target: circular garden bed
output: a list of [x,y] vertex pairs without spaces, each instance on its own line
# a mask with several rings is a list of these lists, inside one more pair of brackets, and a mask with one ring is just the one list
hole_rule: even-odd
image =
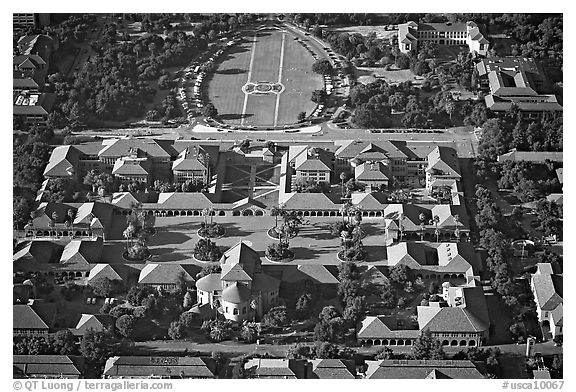
[[[269,229],[268,229],[267,233],[268,237],[270,237],[272,239],[278,240],[279,238],[278,228],[277,227],[273,227]],[[291,239],[297,236],[299,231],[299,230],[295,228],[296,229],[292,229],[288,237],[290,239]]]
[[146,250],[141,257],[131,257],[129,254],[128,250],[126,250],[122,253],[122,257],[125,261],[134,262],[140,262],[145,261],[151,258],[152,255],[149,250],[146,249]]
[[215,224],[211,225],[207,225],[197,230],[197,234],[200,238],[207,239],[215,239],[223,237],[225,234],[225,228],[222,226],[218,224]]
[[365,260],[367,256],[367,252],[365,250],[355,251],[353,250],[354,249],[346,251],[342,250],[337,253],[337,257],[339,261],[344,262],[364,261]]

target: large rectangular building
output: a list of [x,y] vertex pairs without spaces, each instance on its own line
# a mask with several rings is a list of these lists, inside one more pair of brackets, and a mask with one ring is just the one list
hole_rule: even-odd
[[487,54],[489,43],[480,30],[477,24],[471,21],[464,23],[454,23],[450,22],[442,23],[418,23],[411,21],[410,22],[399,25],[398,36],[398,43],[400,51],[405,54],[417,51],[418,44],[422,42],[430,42],[438,45],[457,46],[468,46],[470,52],[484,56]]

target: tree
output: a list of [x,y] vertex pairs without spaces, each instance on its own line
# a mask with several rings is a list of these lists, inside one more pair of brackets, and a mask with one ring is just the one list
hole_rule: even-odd
[[101,366],[110,357],[114,355],[117,349],[117,341],[111,332],[105,331],[95,331],[91,329],[85,332],[80,342],[80,354],[89,361]]
[[415,340],[412,348],[412,352],[415,359],[445,359],[446,356],[441,343],[438,339],[434,338],[430,330],[426,329],[427,330],[422,331],[419,337]]
[[287,311],[285,306],[279,306],[271,308],[263,317],[262,320],[262,324],[266,326],[275,327],[283,327],[288,322]]
[[260,331],[257,323],[245,322],[244,323],[242,327],[240,335],[243,340],[247,343],[253,343],[258,339]]
[[327,99],[327,94],[325,89],[317,89],[312,92],[311,101],[318,104],[325,104]]
[[218,112],[214,105],[211,103],[207,103],[202,109],[202,115],[206,117],[213,118],[217,116],[218,114]]
[[400,69],[408,69],[410,66],[410,59],[406,54],[400,53],[396,57],[395,61],[395,65]]
[[393,358],[393,350],[388,347],[382,347],[377,350],[375,356],[375,360],[388,360]]
[[168,336],[173,340],[175,340],[182,339],[185,335],[184,329],[181,323],[177,321],[173,321],[170,325],[168,331]]
[[312,66],[312,71],[315,73],[323,75],[331,75],[333,71],[333,68],[329,60],[325,59],[318,59]]
[[304,121],[306,117],[306,112],[304,111],[300,112],[299,112],[297,116],[297,120],[300,122]]
[[194,303],[195,302],[191,293],[189,292],[191,291],[186,291],[186,294],[184,295],[183,304],[183,308],[186,309],[190,309]]
[[297,343],[288,347],[286,354],[286,358],[291,359],[312,359],[316,357],[316,346],[309,346],[305,344],[301,343]]
[[13,220],[14,228],[18,229],[22,229],[30,220],[31,215],[33,206],[30,200],[21,196],[14,195],[13,200]]
[[302,315],[306,317],[310,315],[309,314],[312,302],[312,295],[309,293],[303,293],[298,299],[296,303],[296,310]]
[[155,290],[149,286],[132,286],[128,292],[126,298],[129,303],[133,306],[138,306],[143,305],[143,301],[151,295],[153,295]]
[[70,330],[59,330],[52,339],[51,342],[52,347],[55,353],[59,355],[77,355],[78,349],[76,343],[76,339]]
[[134,316],[126,314],[119,317],[116,321],[116,327],[119,333],[123,336],[127,338],[131,338],[134,334],[135,320],[136,320]]
[[220,342],[227,339],[228,337],[228,330],[225,326],[220,323],[214,325],[211,329],[209,334],[210,338],[213,342]]
[[113,290],[113,286],[112,282],[109,278],[105,277],[99,277],[99,278],[91,280],[89,284],[93,291],[93,294],[98,297],[108,297],[112,294]]
[[316,345],[316,357],[320,359],[335,359],[339,358],[339,354],[340,350],[339,350],[338,346],[328,342],[318,342]]
[[390,275],[390,279],[394,282],[400,285],[404,285],[408,280],[408,278],[409,268],[403,264],[398,264],[392,267],[391,267],[389,271]]

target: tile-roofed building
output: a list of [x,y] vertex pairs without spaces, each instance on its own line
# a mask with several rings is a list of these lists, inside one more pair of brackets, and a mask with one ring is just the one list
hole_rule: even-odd
[[469,52],[480,55],[485,56],[488,51],[489,42],[484,36],[477,24],[471,21],[465,23],[457,22],[433,23],[418,23],[411,21],[406,23],[398,25],[398,42],[399,48],[402,53],[416,52],[418,47],[418,42],[430,42],[439,45],[443,45],[454,46],[458,45],[463,46],[468,46]]
[[356,377],[355,360],[333,359],[316,359],[309,361],[311,365],[309,365],[307,378],[312,379],[355,379]]
[[172,165],[173,176],[176,183],[183,183],[187,181],[207,183],[209,166],[208,162],[210,155],[210,153],[206,159],[206,153],[202,147],[191,146],[186,148],[180,152],[177,158]]
[[460,286],[452,287],[445,283],[445,298],[447,302],[431,303],[427,306],[417,306],[419,330],[429,330],[433,336],[440,340],[444,346],[479,346],[483,344],[488,336],[490,321],[482,287],[472,286]]
[[152,181],[151,168],[151,163],[147,157],[136,157],[129,156],[123,157],[117,159],[112,170],[113,175],[121,180],[130,181],[134,181],[147,184]]
[[355,167],[354,175],[355,180],[367,185],[369,191],[378,191],[387,188],[391,179],[390,167],[379,161],[377,162],[363,163]]
[[47,335],[53,326],[56,318],[56,305],[53,303],[46,303],[39,301],[33,301],[32,304],[17,304],[13,305],[13,335]]
[[48,117],[52,111],[56,97],[56,94],[52,93],[32,93],[25,91],[20,92],[15,92],[13,96],[13,116],[15,120],[29,127],[37,126],[44,129],[47,125]]
[[359,344],[371,346],[371,345],[400,346],[412,346],[414,340],[420,336],[420,330],[415,326],[406,325],[406,321],[392,316],[366,316],[359,324],[357,332],[357,339]]
[[337,195],[320,193],[299,193],[295,192],[293,193],[285,193],[283,198],[279,200],[279,203],[285,205],[286,210],[291,211],[332,211],[334,214],[330,216],[336,216],[336,212],[341,208],[342,204],[339,196]]
[[80,153],[74,146],[68,145],[63,146],[57,146],[52,152],[48,163],[43,174],[45,178],[78,178],[76,171],[76,167],[78,166]]
[[294,179],[301,179],[312,180],[318,182],[330,182],[333,165],[333,154],[321,148],[304,146],[290,146],[288,153],[288,161],[293,175],[292,180],[293,189],[294,187]]
[[75,265],[82,270],[88,272],[91,268],[90,264],[95,264],[99,263],[102,255],[103,241],[101,237],[97,237],[89,240],[72,240],[65,246],[61,257],[60,258],[60,263],[69,266]]
[[[57,263],[63,250],[62,246],[51,241],[34,240],[29,243],[13,255],[14,270],[33,272],[42,269],[42,265],[46,265],[50,263]],[[49,268],[47,265],[45,268]]]
[[98,332],[105,331],[110,329],[114,329],[115,322],[115,318],[107,314],[85,314],[83,313],[75,328],[70,329],[72,333],[76,336],[82,336],[89,330],[93,330],[94,332]]
[[215,378],[216,374],[216,365],[213,359],[205,357],[163,357],[157,356],[153,357],[141,356],[116,356],[108,359],[104,367],[103,378],[111,379],[120,378],[145,378],[208,379]]
[[469,360],[383,360],[379,361],[366,361],[367,369],[365,373],[365,378],[372,379],[422,379],[439,378],[462,379],[481,379],[485,378],[485,371],[480,366]]
[[[402,228],[402,239],[416,239],[435,240],[438,233],[438,239],[448,239],[457,237],[462,238],[468,236],[470,231],[469,224],[469,219],[464,205],[450,205],[446,204],[432,205],[400,204],[389,204],[384,209],[385,235],[390,240],[396,240],[400,238],[401,228]],[[436,223],[435,217],[439,217]]]
[[539,118],[545,112],[562,112],[562,107],[558,102],[555,96],[551,94],[544,94],[548,85],[543,71],[532,58],[514,57],[482,59],[476,66],[480,79],[481,87],[489,88],[490,92],[485,98],[486,104],[489,109],[496,112],[505,112],[515,103],[525,119]]
[[381,315],[375,316],[366,316],[359,324],[357,330],[357,342],[362,345],[405,346],[411,346],[424,330],[429,330],[435,338],[439,339],[444,346],[461,347],[471,347],[480,346],[487,340],[490,320],[482,286],[476,286],[473,280],[463,286],[453,286],[448,282],[443,283],[443,300],[438,302],[431,302],[425,306],[417,306],[417,324],[413,324],[413,320]]
[[367,214],[367,216],[374,217],[379,217],[383,216],[384,210],[388,203],[386,195],[382,193],[352,193],[350,201],[351,201],[352,205],[357,206],[364,214],[364,210]]
[[17,55],[13,57],[13,91],[17,93],[28,91],[32,93],[41,91],[44,86],[44,81],[48,70],[46,62],[39,55]]
[[426,169],[426,187],[430,190],[432,187],[432,183],[437,180],[460,180],[461,178],[459,160],[455,150],[447,147],[438,146],[432,150],[428,156],[428,165]]
[[145,285],[152,286],[157,288],[160,287],[167,290],[174,290],[177,286],[180,278],[182,277],[188,281],[193,282],[195,281],[194,276],[201,270],[198,266],[191,264],[185,264],[163,263],[161,264],[155,263],[148,264],[141,270],[138,281],[138,285]]
[[53,355],[13,355],[13,360],[14,378],[30,378],[34,379],[39,378],[45,379],[58,378],[75,379],[82,378],[84,371],[84,358],[79,356]]
[[305,360],[297,359],[278,359],[256,358],[252,358],[243,366],[249,378],[285,379],[306,379],[306,374],[307,363]]
[[241,321],[249,318],[255,313],[260,316],[273,306],[278,305],[280,281],[272,276],[262,273],[261,259],[257,252],[243,242],[239,242],[224,253],[220,261],[221,273],[204,276],[196,282],[198,293],[198,306],[208,304],[229,319],[236,321]]
[[141,193],[121,192],[117,192],[112,195],[112,204],[117,207],[125,209],[129,209],[135,204],[139,204],[148,202],[149,197],[150,193]]
[[25,35],[19,38],[17,45],[21,55],[37,55],[41,57],[48,64],[50,57],[51,53],[55,50],[57,45],[57,41],[47,35],[39,34],[32,35]]
[[107,278],[115,284],[120,286],[129,286],[133,283],[137,282],[140,270],[129,264],[107,264],[101,263],[92,266],[87,281],[89,283],[94,281],[97,279],[102,279]]
[[556,169],[556,174],[558,178],[559,183],[562,184],[563,184],[563,168],[560,168]]
[[514,161],[526,161],[538,164],[542,164],[547,161],[563,163],[563,152],[534,151],[519,151],[513,150],[509,152],[498,156],[497,161],[501,163],[509,160]]
[[535,274],[531,274],[531,288],[534,295],[538,317],[541,324],[549,329],[553,337],[563,335],[563,276],[560,272],[558,265],[547,265],[541,263],[537,265],[537,270]]

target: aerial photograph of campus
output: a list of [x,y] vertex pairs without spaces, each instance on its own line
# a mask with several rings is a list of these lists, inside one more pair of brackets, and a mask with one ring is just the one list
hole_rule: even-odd
[[156,379],[520,379],[551,389],[563,376],[563,14],[526,13],[13,13],[13,379]]

